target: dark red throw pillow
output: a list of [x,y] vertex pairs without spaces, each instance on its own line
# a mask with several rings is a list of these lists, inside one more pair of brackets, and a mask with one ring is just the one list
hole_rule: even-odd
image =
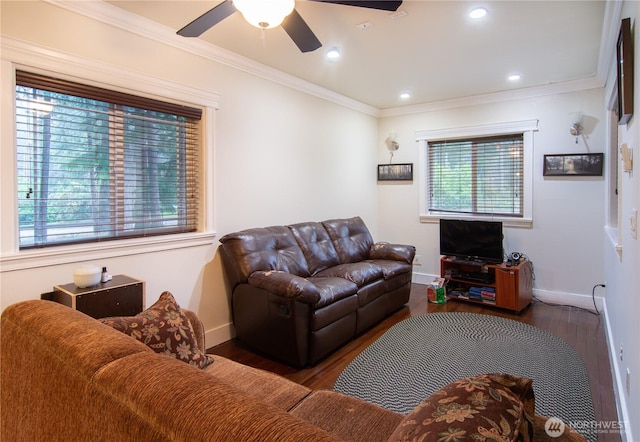
[[194,331],[188,319],[181,309],[170,292],[164,291],[157,302],[147,309],[135,316],[125,317],[112,317],[99,319],[99,321],[116,329],[142,342],[158,353],[183,361],[199,368],[205,368],[213,362],[213,357],[206,354],[198,347]]

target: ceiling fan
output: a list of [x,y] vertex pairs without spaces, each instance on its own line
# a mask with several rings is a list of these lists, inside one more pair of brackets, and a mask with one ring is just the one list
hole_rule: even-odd
[[[225,0],[218,5],[179,30],[177,34],[186,37],[196,37],[239,10],[249,23],[259,28],[266,29],[281,25],[293,41],[303,53],[313,51],[323,46],[301,16],[295,9],[295,0]],[[308,0],[320,2],[353,6],[372,9],[391,11],[396,11],[403,1],[375,1],[319,0]]]

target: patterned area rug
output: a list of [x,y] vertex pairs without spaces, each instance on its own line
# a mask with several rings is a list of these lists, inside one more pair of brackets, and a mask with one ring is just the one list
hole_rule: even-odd
[[[459,378],[486,373],[498,372],[530,377],[533,381],[537,414],[559,418],[566,422],[594,422],[595,416],[586,369],[580,356],[573,347],[551,333],[523,323],[490,315],[448,312],[427,314],[409,318],[393,326],[352,361],[338,377],[333,389],[394,411],[406,414],[435,391]],[[584,434],[594,441],[593,435]]]

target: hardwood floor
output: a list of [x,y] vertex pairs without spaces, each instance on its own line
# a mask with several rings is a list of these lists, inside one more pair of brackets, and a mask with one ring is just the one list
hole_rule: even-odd
[[[350,342],[314,366],[299,370],[277,362],[252,352],[245,348],[235,339],[209,349],[208,353],[220,355],[247,365],[277,373],[293,381],[313,389],[331,389],[342,370],[362,351],[384,333],[387,329],[400,321],[409,317],[430,312],[452,311],[490,314],[523,322],[551,332],[573,346],[583,359],[589,375],[591,392],[597,421],[610,422],[618,420],[614,395],[612,376],[605,334],[604,317],[574,307],[554,306],[537,301],[518,315],[504,310],[455,301],[451,301],[440,305],[428,303],[426,297],[426,286],[413,284],[409,303],[405,307]],[[599,434],[598,441],[621,441],[620,434]]]

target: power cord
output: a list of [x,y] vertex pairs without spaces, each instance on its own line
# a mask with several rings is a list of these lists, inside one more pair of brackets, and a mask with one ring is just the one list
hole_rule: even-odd
[[599,313],[595,300],[595,290],[598,286],[599,287],[605,288],[607,286],[604,284],[596,284],[592,289],[592,299],[594,306],[595,311],[598,316],[600,315],[600,311]]

